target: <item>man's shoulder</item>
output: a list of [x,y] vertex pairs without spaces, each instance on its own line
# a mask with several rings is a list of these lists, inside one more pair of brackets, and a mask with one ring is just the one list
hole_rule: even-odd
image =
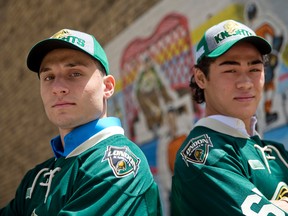
[[[151,173],[149,165],[146,156],[138,145],[125,136],[120,134],[118,134],[107,138],[98,143],[87,151],[78,156],[82,162],[82,166],[86,166],[88,167],[92,166],[97,168],[97,170],[108,171],[108,172],[112,171],[116,178],[121,178],[130,175],[142,175]],[[151,176],[152,179],[152,173]]]
[[141,149],[139,145],[138,145],[127,137],[127,136],[119,134],[115,135],[114,135],[104,140],[100,143],[99,142],[98,148],[100,148],[105,151],[114,150],[120,154],[121,152],[125,152],[128,154],[134,154],[138,156],[140,158],[146,158],[145,155]]

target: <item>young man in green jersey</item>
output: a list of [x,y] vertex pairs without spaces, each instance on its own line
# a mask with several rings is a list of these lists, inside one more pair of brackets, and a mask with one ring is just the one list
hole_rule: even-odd
[[196,63],[190,84],[194,100],[199,103],[205,102],[206,117],[198,121],[178,151],[177,155],[172,183],[172,214],[177,216],[184,215],[227,215],[231,216],[244,215],[288,215],[288,155],[283,145],[275,142],[263,140],[255,130],[256,120],[255,113],[263,92],[264,78],[264,67],[267,57],[271,50],[270,44],[264,39],[258,36],[249,28],[241,23],[231,20],[226,20],[208,29],[197,46]]
[[109,72],[108,60],[104,51],[100,45],[92,35],[73,30],[63,29],[55,34],[50,38],[39,42],[30,51],[27,60],[27,67],[38,74],[40,81],[40,92],[46,113],[50,121],[58,127],[59,135],[51,140],[51,144],[55,157],[51,158],[32,169],[26,174],[18,188],[14,199],[4,208],[0,210],[0,215],[22,215],[77,215],[81,216],[104,215],[162,215],[158,189],[151,173],[146,159],[139,147],[124,136],[124,132],[119,119],[112,117],[107,117],[107,100],[114,94],[115,80]]

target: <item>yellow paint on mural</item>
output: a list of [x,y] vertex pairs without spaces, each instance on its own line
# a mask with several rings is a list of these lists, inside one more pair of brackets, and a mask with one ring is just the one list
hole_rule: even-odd
[[191,32],[191,38],[192,44],[193,46],[199,42],[202,36],[207,29],[216,24],[227,19],[233,19],[240,22],[243,22],[244,5],[242,4],[231,4],[223,10],[218,13],[207,18],[207,21],[203,23],[192,31]]
[[120,78],[117,82],[116,80],[115,88],[115,92],[121,91],[123,87],[122,88],[123,84],[122,86],[122,81]]

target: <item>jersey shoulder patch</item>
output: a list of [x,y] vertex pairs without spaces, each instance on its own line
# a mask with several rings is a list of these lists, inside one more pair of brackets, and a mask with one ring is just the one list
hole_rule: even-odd
[[188,167],[189,165],[189,163],[201,164],[205,164],[207,158],[209,153],[209,148],[212,147],[213,147],[213,145],[208,134],[203,134],[203,135],[190,139],[187,144],[183,149],[180,154],[181,154],[182,158],[186,164]]
[[116,177],[119,178],[125,177],[131,174],[133,174],[135,178],[138,172],[141,159],[136,156],[130,149],[128,146],[119,147],[117,146],[107,146],[107,148],[105,152],[105,154],[101,162],[103,162],[108,161],[109,165],[113,172]]

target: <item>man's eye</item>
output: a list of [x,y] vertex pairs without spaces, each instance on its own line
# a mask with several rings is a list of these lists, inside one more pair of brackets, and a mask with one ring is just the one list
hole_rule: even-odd
[[233,69],[229,70],[224,71],[224,73],[235,73],[237,71]]
[[261,70],[256,68],[255,68],[250,70],[252,72],[261,72]]
[[44,77],[43,78],[44,81],[49,81],[54,79],[54,76],[46,76]]
[[77,77],[81,76],[81,73],[77,72],[72,73],[70,76],[73,77]]

